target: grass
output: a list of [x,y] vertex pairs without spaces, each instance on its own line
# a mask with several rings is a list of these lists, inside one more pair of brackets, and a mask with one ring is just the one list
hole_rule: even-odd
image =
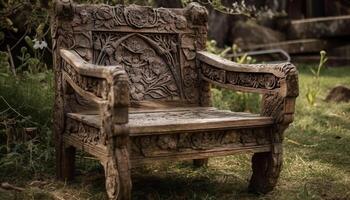
[[[345,200],[350,199],[350,103],[328,103],[323,101],[329,89],[339,84],[350,86],[350,68],[335,68],[325,69],[321,76],[321,91],[314,106],[309,106],[305,96],[307,85],[312,83],[312,75],[306,67],[300,67],[300,88],[301,92],[297,102],[295,121],[287,130],[285,134],[284,159],[284,167],[278,185],[274,191],[266,195],[257,196],[247,193],[247,185],[251,174],[250,165],[250,155],[236,155],[224,157],[212,158],[209,162],[209,167],[195,170],[189,162],[169,163],[156,163],[151,166],[146,166],[133,170],[133,199],[204,199],[208,200],[215,199],[243,199],[252,200],[261,199],[292,200],[296,199],[305,200],[312,199]],[[54,175],[52,171],[38,173],[33,176],[25,176],[20,173],[0,174],[0,182],[8,181],[12,184],[26,187],[25,192],[19,193],[0,191],[0,199],[53,199],[53,195],[59,196],[65,199],[105,199],[103,170],[96,162],[85,159],[79,156],[76,161],[79,168],[76,180],[71,183],[59,182],[54,180]],[[36,180],[44,181],[42,185],[29,184]],[[29,100],[28,105],[42,105]],[[40,123],[45,123],[45,120],[39,119]],[[227,102],[222,102],[222,105],[227,105]],[[32,113],[24,113],[25,116]],[[0,95],[4,95],[1,90]],[[48,97],[50,101],[53,97]]]

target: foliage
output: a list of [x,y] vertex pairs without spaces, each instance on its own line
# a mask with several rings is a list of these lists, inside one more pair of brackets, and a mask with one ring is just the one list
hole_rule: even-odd
[[[0,35],[4,35],[0,39],[0,50],[2,50],[1,54],[5,54],[6,49],[7,60],[12,59],[15,66],[10,66],[16,71],[27,71],[32,72],[46,71],[48,65],[51,66],[51,50],[46,42],[51,40],[49,32],[49,7],[52,4],[47,1],[31,0],[26,0],[22,1],[16,0],[6,1],[0,1],[0,13],[3,15],[0,18]],[[6,57],[2,59],[6,62]]]
[[0,77],[5,77],[9,76],[10,72],[10,65],[8,61],[9,59],[8,54],[5,52],[1,52],[0,50]]
[[309,85],[307,89],[306,96],[307,100],[310,105],[315,105],[316,100],[318,95],[320,91],[320,84],[321,78],[320,80],[321,71],[325,66],[326,63],[328,59],[326,55],[326,52],[322,50],[321,52],[320,50],[320,61],[318,66],[316,67],[311,67],[310,71],[311,71],[314,77],[313,78],[313,82]]
[[[234,15],[243,15],[249,17],[255,17],[259,13],[255,6],[250,5],[246,4],[246,2],[245,0],[237,1],[233,2],[231,6],[224,6],[221,0],[198,0],[200,1],[195,1],[204,5],[208,5],[215,10],[225,14]],[[193,0],[182,0],[183,4],[186,5],[191,2],[193,2]]]
[[[53,97],[53,79],[52,72],[48,70],[44,72],[38,72],[34,70],[32,71],[24,71],[15,77],[8,71],[5,76],[0,76],[0,158],[0,176],[10,175],[15,173],[20,172],[29,176],[43,172],[47,172],[51,170],[53,165],[53,155],[51,125],[51,116]],[[51,164],[42,165],[47,162]]]

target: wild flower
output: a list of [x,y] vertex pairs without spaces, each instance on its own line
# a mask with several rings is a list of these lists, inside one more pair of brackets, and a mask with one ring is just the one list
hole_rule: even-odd
[[36,49],[43,49],[48,47],[48,44],[45,42],[47,41],[34,39],[33,41],[34,43],[33,48]]

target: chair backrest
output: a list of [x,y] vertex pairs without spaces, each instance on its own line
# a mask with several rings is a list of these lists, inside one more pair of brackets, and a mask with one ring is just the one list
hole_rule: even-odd
[[[128,73],[130,81],[131,101],[136,102],[148,101],[179,102],[190,104],[199,104],[200,95],[199,70],[196,66],[196,51],[205,49],[207,33],[207,10],[198,4],[193,3],[182,9],[176,9],[156,8],[134,5],[125,6],[121,5],[111,6],[103,4],[94,5],[73,3],[69,0],[56,0],[52,24],[53,48],[55,52],[62,48],[75,50],[81,57],[92,63],[102,65],[122,65]],[[55,53],[55,60],[56,82],[59,78],[61,66],[59,54]]]

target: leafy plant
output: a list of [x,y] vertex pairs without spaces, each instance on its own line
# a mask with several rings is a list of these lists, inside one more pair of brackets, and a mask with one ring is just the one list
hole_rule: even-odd
[[6,77],[10,76],[10,65],[8,60],[9,60],[8,54],[5,52],[0,51],[0,77]]
[[320,77],[321,75],[321,71],[325,66],[326,63],[328,59],[326,53],[327,52],[323,50],[321,51],[320,52],[320,58],[319,65],[316,67],[311,68],[310,70],[313,75],[313,80],[311,84],[307,86],[306,98],[308,102],[311,106],[315,105],[316,100],[320,90],[320,85],[321,81]]
[[53,96],[53,78],[52,71],[48,70],[47,71],[38,73],[32,73],[25,71],[22,73],[17,74],[17,78],[10,76],[0,76],[0,167],[0,176],[7,175],[20,171],[26,174],[35,174],[52,169],[53,163],[53,149],[51,128],[51,119]]

